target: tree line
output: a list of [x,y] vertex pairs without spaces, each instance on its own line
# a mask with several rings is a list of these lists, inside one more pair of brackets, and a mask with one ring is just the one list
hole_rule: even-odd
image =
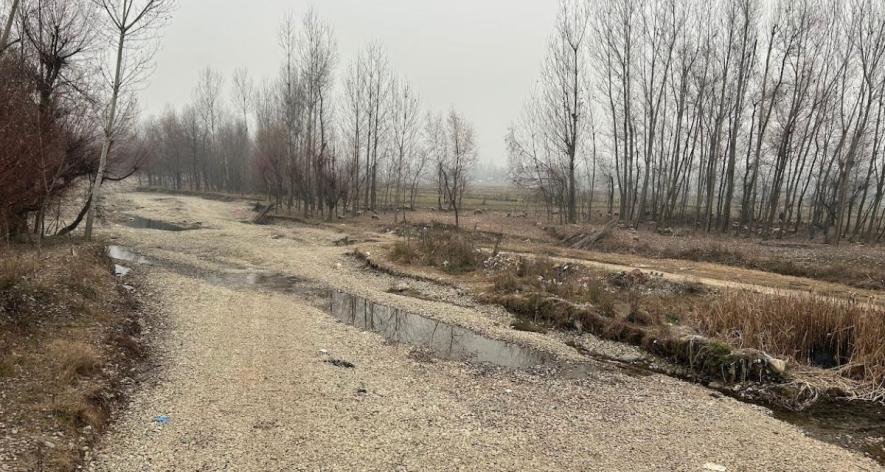
[[208,67],[200,75],[191,103],[179,110],[170,109],[140,126],[140,142],[147,155],[143,176],[150,184],[201,191],[263,192],[280,209],[309,216],[330,217],[391,209],[399,211],[415,207],[419,185],[435,181],[438,208],[455,212],[456,222],[470,171],[477,159],[476,134],[470,122],[453,108],[445,113],[422,111],[419,94],[407,80],[395,73],[383,45],[372,42],[341,67],[334,30],[312,9],[300,17],[291,16],[280,24],[279,45],[281,56],[279,73],[257,85],[244,68],[233,73],[229,85],[222,75]]
[[880,241],[885,235],[885,153],[883,149],[885,98],[885,3],[880,0],[602,0],[563,0],[537,84],[507,136],[512,180],[537,193],[550,212],[571,223],[591,218],[595,199],[598,209],[628,224],[691,224],[705,230],[777,237],[796,232],[838,243],[842,239]]

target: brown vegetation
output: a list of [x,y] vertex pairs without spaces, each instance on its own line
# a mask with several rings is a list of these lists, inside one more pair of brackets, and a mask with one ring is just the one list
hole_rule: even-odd
[[851,303],[808,296],[777,296],[729,292],[715,299],[708,309],[695,313],[691,323],[706,333],[724,339],[733,345],[757,348],[774,354],[786,356],[800,363],[828,368],[837,368],[843,376],[885,386],[885,319],[885,312]]
[[407,264],[419,263],[425,265],[439,268],[448,273],[458,273],[476,270],[483,256],[476,247],[471,234],[462,230],[442,225],[435,225],[421,228],[416,231],[406,228],[408,236],[394,244],[391,254],[393,260]]
[[73,470],[108,422],[113,400],[119,399],[120,379],[133,374],[128,367],[145,352],[140,339],[135,303],[111,273],[109,261],[100,245],[46,246],[41,252],[26,248],[5,248],[0,256],[0,391],[4,395],[5,427],[18,432],[0,440],[3,449],[16,451],[11,464],[24,470]]
[[[863,386],[867,392],[880,390],[885,372],[885,350],[879,341],[885,334],[883,313],[853,304],[817,297],[786,297],[739,291],[719,293],[699,284],[687,282],[676,283],[642,271],[608,274],[594,271],[580,264],[558,263],[544,257],[522,257],[505,254],[491,256],[465,241],[471,254],[477,255],[487,289],[480,296],[485,302],[501,304],[515,315],[514,330],[542,331],[546,327],[590,332],[598,336],[641,346],[650,352],[692,367],[694,371],[721,381],[741,381],[749,379],[783,380],[785,364],[771,356],[780,356],[794,365],[828,368],[845,379]],[[391,253],[391,259],[409,263],[423,263],[428,259],[424,248],[437,248],[440,231],[424,229],[422,244],[397,243]],[[819,394],[818,387],[803,388],[800,393],[788,392],[790,406],[804,405]],[[831,386],[818,386],[823,391]]]
[[[651,231],[639,231],[622,229],[597,242],[589,249],[626,254],[634,254],[655,258],[707,262],[843,284],[862,289],[885,290],[885,258],[877,247],[851,246],[836,247],[823,244],[801,243],[782,241],[761,241],[727,236],[705,235],[693,235],[687,230],[678,235],[659,234]],[[576,232],[550,227],[549,232],[565,246],[575,237],[586,233],[586,228]]]

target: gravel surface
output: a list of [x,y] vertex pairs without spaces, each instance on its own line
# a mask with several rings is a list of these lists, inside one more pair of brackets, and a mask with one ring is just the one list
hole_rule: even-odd
[[[256,226],[239,223],[251,216],[246,203],[135,193],[110,196],[106,213],[117,219],[125,212],[176,223],[202,223],[202,230],[178,232],[137,229],[106,223],[102,234],[155,261],[141,267],[151,291],[163,294],[156,307],[167,315],[164,337],[156,341],[160,368],[156,381],[134,396],[131,406],[102,442],[89,469],[98,471],[195,470],[700,470],[718,464],[729,470],[882,470],[873,461],[804,436],[797,428],[769,417],[767,410],[724,397],[715,398],[707,389],[664,376],[635,377],[610,369],[590,370],[584,378],[565,378],[434,359],[336,321],[298,295],[265,290],[230,289],[205,274],[235,270],[245,272],[259,270],[289,274],[469,328],[492,337],[514,341],[576,361],[578,354],[553,336],[510,330],[508,314],[387,293],[397,278],[365,272],[333,242],[343,235],[331,230],[305,226]],[[413,288],[436,299],[459,299],[458,289],[411,281]],[[354,368],[339,367],[326,361],[334,358],[354,363]]]

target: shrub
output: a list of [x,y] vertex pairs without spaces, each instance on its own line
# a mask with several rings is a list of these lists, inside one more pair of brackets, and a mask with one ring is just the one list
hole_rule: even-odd
[[396,242],[391,250],[390,256],[393,260],[409,264],[419,262],[429,266],[437,267],[449,273],[462,273],[476,270],[482,260],[482,254],[471,235],[458,229],[441,226],[433,226],[422,229],[414,241],[410,237]]

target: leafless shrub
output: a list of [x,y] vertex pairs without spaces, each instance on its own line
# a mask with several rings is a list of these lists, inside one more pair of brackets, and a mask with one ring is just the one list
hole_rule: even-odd
[[474,271],[479,267],[482,259],[482,254],[472,236],[467,232],[443,226],[434,226],[421,229],[415,239],[408,239],[397,242],[394,246],[390,256],[393,260],[406,263],[418,262],[430,266],[437,267],[449,273],[460,273]]

